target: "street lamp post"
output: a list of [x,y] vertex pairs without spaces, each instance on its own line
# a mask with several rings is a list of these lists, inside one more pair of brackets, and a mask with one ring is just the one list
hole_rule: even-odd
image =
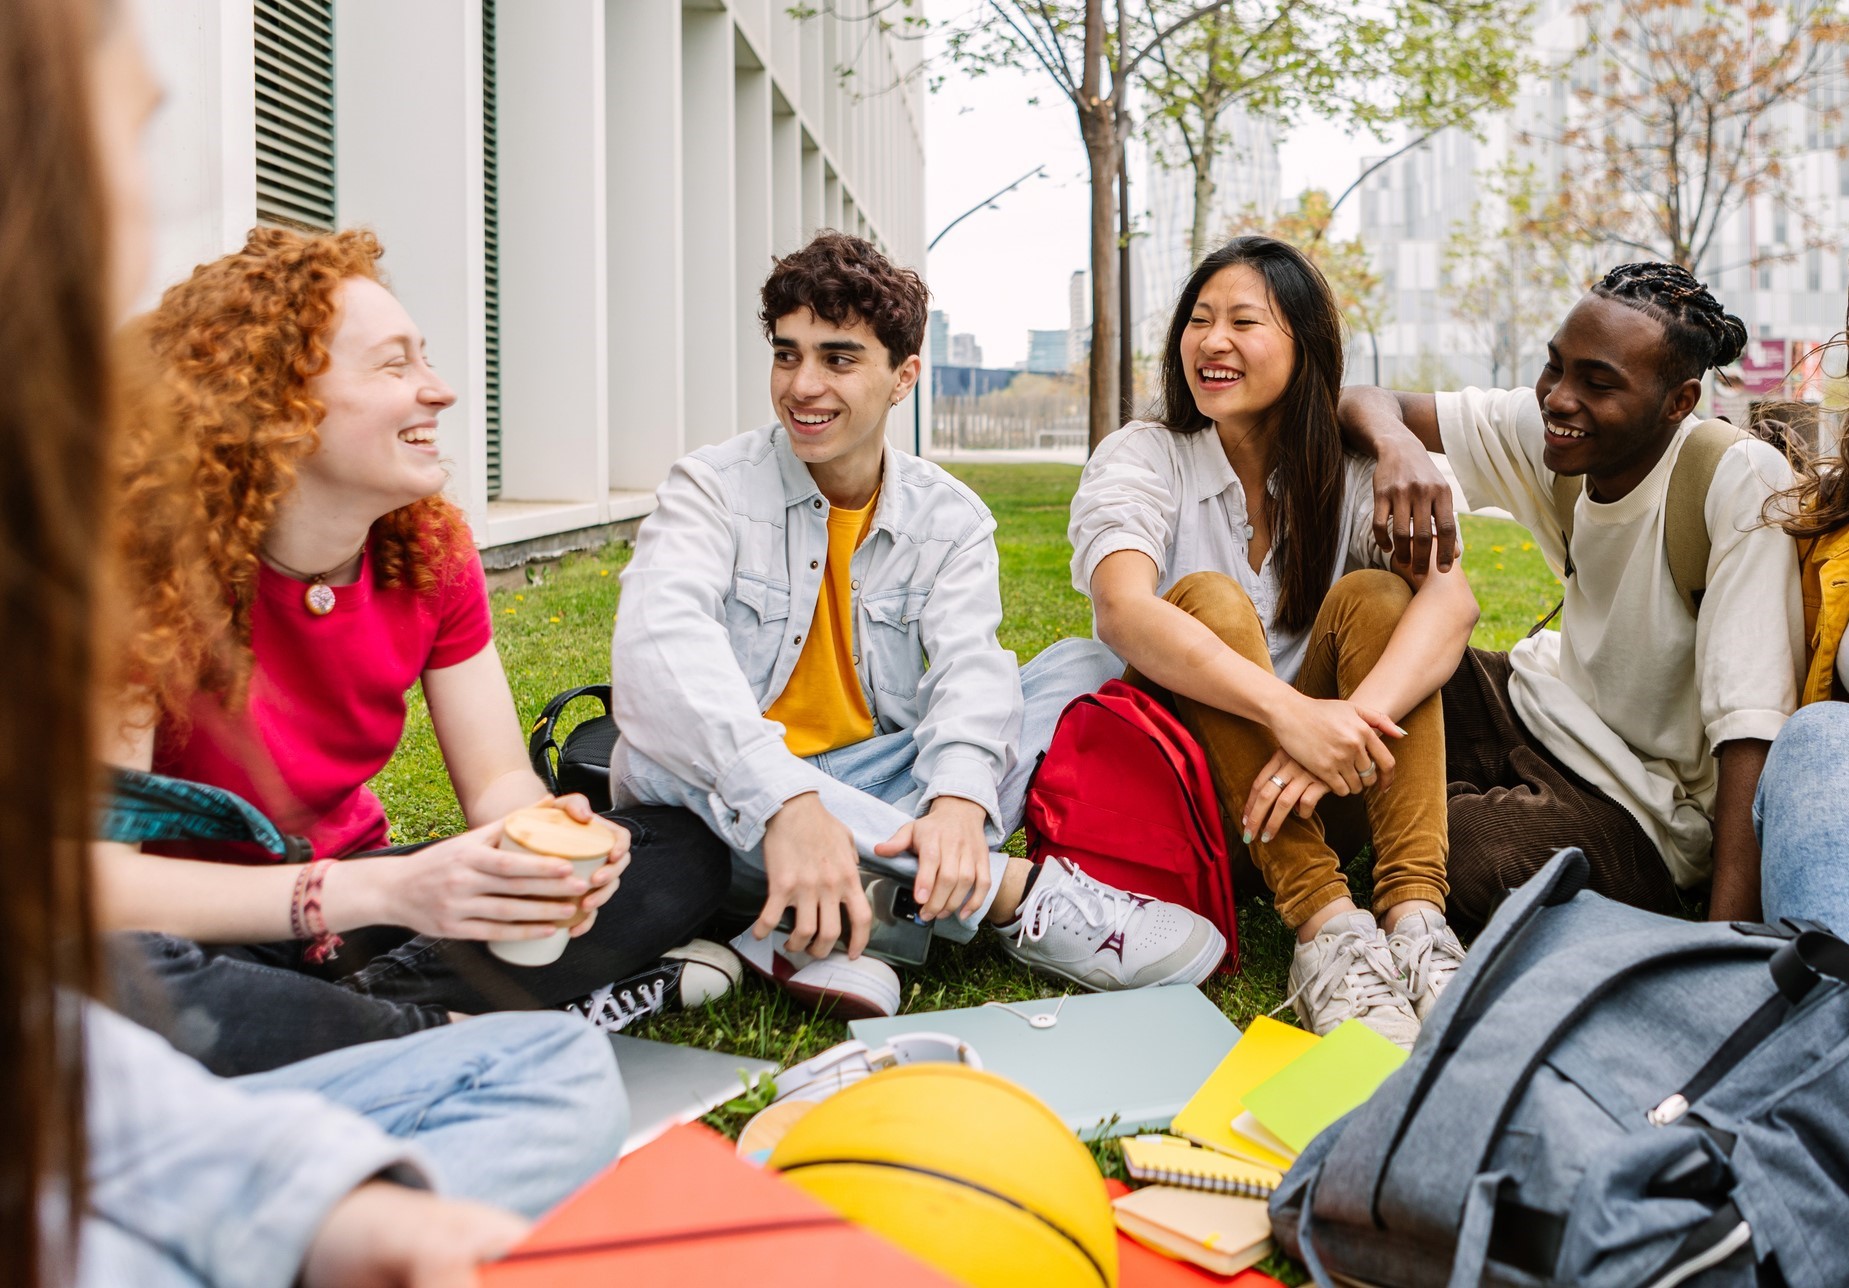
[[[939,231],[927,244],[927,255],[946,234],[967,218],[985,208],[993,208],[996,201],[1034,177],[1044,175],[1045,165],[1041,164],[980,201],[954,218]],[[922,397],[914,392],[914,455],[922,455]]]

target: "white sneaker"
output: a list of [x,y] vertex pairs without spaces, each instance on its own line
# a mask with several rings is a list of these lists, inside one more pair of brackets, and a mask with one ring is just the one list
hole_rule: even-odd
[[1217,967],[1225,952],[1225,939],[1211,922],[1180,906],[1121,891],[1083,874],[1067,859],[1055,857],[1045,860],[1041,872],[1011,922],[997,926],[1005,953],[1033,968],[1095,990],[1112,990],[1182,983],[1199,984]]
[[775,984],[811,1009],[829,1009],[836,1018],[853,1019],[891,1016],[897,1013],[901,999],[900,978],[889,964],[867,955],[852,959],[839,947],[820,960],[782,947],[788,932],[776,931],[759,941],[747,929],[729,942],[732,949],[747,966],[763,978]]
[[1419,910],[1402,916],[1388,938],[1388,946],[1402,984],[1422,1024],[1427,1020],[1464,960],[1464,949],[1442,914],[1433,911]]
[[664,954],[664,963],[680,963],[678,986],[681,1008],[703,1006],[723,996],[740,982],[743,969],[738,955],[727,946],[704,939],[696,938]]
[[1387,942],[1370,912],[1357,910],[1331,919],[1314,938],[1295,947],[1289,972],[1289,995],[1285,1003],[1293,1007],[1306,1029],[1321,1036],[1352,1017],[1401,1047],[1410,1050],[1420,1030],[1420,1021],[1403,987]]

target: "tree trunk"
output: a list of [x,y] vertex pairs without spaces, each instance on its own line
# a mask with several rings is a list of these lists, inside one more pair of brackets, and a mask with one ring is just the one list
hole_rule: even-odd
[[1207,254],[1208,223],[1217,188],[1212,173],[1213,155],[1203,150],[1196,158],[1193,168],[1193,216],[1190,237],[1190,268],[1198,264]]
[[1088,418],[1090,447],[1094,448],[1117,427],[1120,396],[1119,372],[1118,225],[1115,181],[1122,156],[1122,142],[1118,130],[1116,93],[1107,95],[1103,87],[1107,68],[1104,0],[1085,0],[1084,53],[1080,87],[1074,103],[1089,165],[1091,223],[1089,245],[1092,299],[1091,341],[1088,365]]
[[1091,345],[1089,359],[1089,439],[1092,449],[1120,425],[1117,417],[1121,396],[1119,376],[1119,342],[1118,237],[1115,177],[1121,157],[1111,110],[1102,104],[1080,118],[1090,165],[1091,218],[1090,247],[1092,302]]

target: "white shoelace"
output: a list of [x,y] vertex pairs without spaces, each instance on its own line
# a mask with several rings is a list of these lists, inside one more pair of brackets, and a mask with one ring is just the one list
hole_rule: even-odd
[[1334,942],[1333,949],[1318,972],[1300,985],[1271,1014],[1275,1015],[1294,1004],[1300,997],[1307,997],[1310,1011],[1318,1011],[1336,994],[1339,984],[1346,984],[1347,1011],[1340,1018],[1355,1018],[1376,1007],[1389,1006],[1397,1000],[1404,1005],[1408,997],[1397,980],[1397,971],[1384,941],[1377,931],[1371,936],[1355,930],[1341,932]]
[[1130,896],[1094,881],[1075,868],[1054,867],[1055,859],[1050,859],[1016,914],[1021,925],[1015,939],[1016,945],[1043,940],[1054,919],[1057,905],[1064,903],[1077,913],[1087,926],[1105,928],[1106,938],[1124,931],[1137,906]]
[[1440,932],[1405,938],[1409,948],[1404,959],[1407,977],[1405,987],[1409,997],[1418,997],[1429,989],[1435,994],[1442,992],[1463,964],[1463,952],[1454,935],[1441,928]]
[[640,1018],[664,1009],[667,981],[663,979],[655,984],[617,990],[614,984],[595,989],[586,999],[581,1012],[590,1023],[607,1032],[619,1032]]

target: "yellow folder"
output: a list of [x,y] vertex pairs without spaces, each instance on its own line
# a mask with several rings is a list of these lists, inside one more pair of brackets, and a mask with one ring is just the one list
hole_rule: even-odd
[[1244,1098],[1249,1091],[1263,1083],[1319,1043],[1317,1036],[1266,1017],[1256,1018],[1202,1086],[1174,1118],[1170,1129],[1177,1135],[1280,1173],[1288,1169],[1291,1159],[1232,1130],[1231,1121],[1244,1111]]

